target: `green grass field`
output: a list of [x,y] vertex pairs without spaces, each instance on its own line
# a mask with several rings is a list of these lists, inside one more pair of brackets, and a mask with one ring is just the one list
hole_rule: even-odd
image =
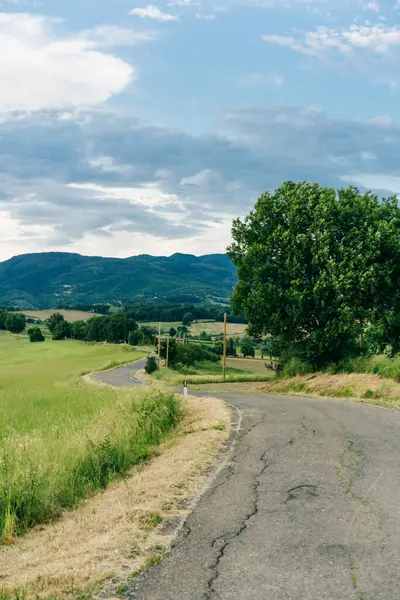
[[227,365],[228,367],[242,371],[253,373],[259,373],[264,374],[270,373],[265,366],[265,361],[258,358],[227,358]]
[[57,518],[63,509],[72,507],[79,500],[107,485],[108,481],[125,472],[130,466],[147,457],[154,445],[159,443],[178,416],[178,404],[173,395],[146,391],[116,390],[86,383],[79,375],[136,360],[145,355],[129,347],[68,341],[31,344],[27,339],[0,332],[0,540],[6,541],[22,533],[31,526]]

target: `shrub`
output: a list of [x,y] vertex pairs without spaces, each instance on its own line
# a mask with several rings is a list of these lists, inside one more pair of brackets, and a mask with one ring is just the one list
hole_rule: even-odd
[[255,345],[254,341],[250,338],[245,338],[242,340],[241,347],[241,351],[244,357],[250,357],[254,358],[255,356]]
[[29,329],[27,333],[28,333],[30,340],[30,342],[43,342],[46,340],[45,339],[42,332],[39,327],[34,327]]
[[189,312],[184,315],[182,319],[182,325],[185,326],[189,326],[194,320],[194,316],[193,314]]
[[143,333],[138,330],[135,331],[131,331],[129,335],[129,338],[128,343],[133,346],[136,346],[143,341]]
[[309,363],[301,360],[297,358],[292,358],[284,364],[281,372],[284,377],[294,377],[298,375],[303,375],[309,373],[313,371],[312,365]]
[[157,370],[158,369],[158,365],[156,357],[152,356],[151,356],[147,358],[147,359],[145,367],[145,370],[147,374],[151,374]]
[[217,341],[214,345],[214,350],[213,350],[218,356],[222,356],[223,354],[224,349],[224,345],[222,341]]
[[199,362],[205,361],[214,362],[218,362],[219,356],[213,347],[208,347],[198,344],[181,344],[176,347],[175,357],[172,366],[179,364],[186,366],[192,366]]

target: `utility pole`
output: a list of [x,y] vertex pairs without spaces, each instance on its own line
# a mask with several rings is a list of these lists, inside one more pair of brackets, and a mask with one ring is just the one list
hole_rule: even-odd
[[168,369],[169,363],[169,344],[170,338],[168,334],[167,338],[166,355],[166,366]]
[[227,344],[227,313],[225,313],[224,316],[224,342],[223,363],[223,380],[227,379],[226,378],[226,372]]
[[158,367],[160,367],[160,363],[161,359],[160,355],[161,351],[161,325],[159,322],[159,326],[158,343]]

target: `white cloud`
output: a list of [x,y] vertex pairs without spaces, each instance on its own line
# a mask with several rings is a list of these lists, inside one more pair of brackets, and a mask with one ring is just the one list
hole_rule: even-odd
[[205,169],[192,176],[188,177],[182,178],[180,182],[181,186],[187,186],[185,185],[193,186],[212,185],[213,181],[218,180],[218,175],[213,170],[209,169]]
[[260,73],[254,72],[256,73],[250,73],[241,80],[244,85],[261,86],[265,85],[275,87],[282,87],[284,84],[284,79],[281,75],[275,74],[270,75],[268,74]]
[[216,15],[214,14],[206,14],[196,13],[196,18],[200,20],[214,20],[216,19]]
[[369,1],[371,2],[367,2],[364,7],[367,11],[368,10],[378,13],[380,12],[380,8],[379,4],[375,1]]
[[[80,183],[82,184],[71,183],[66,186],[72,189],[82,190],[94,192],[94,197],[99,200],[110,199],[122,199],[146,207],[160,207],[173,202],[178,205],[180,204],[179,198],[174,194],[166,194],[160,190],[156,184],[147,184],[140,187],[118,187],[104,186],[93,183]],[[113,161],[108,157],[102,157],[102,161],[104,166],[104,160]]]
[[350,182],[368,189],[385,190],[390,193],[400,194],[400,177],[381,173],[367,174],[360,173],[360,174],[347,175],[341,177],[342,181]]
[[370,123],[375,125],[379,127],[390,129],[394,127],[394,123],[392,119],[389,116],[385,115],[380,115],[382,116],[378,116],[370,118],[369,121]]
[[80,37],[94,45],[105,47],[130,46],[134,46],[144,42],[154,41],[157,37],[157,33],[151,30],[139,31],[134,30],[117,26],[99,26],[83,32]]
[[192,0],[175,0],[170,2],[169,3],[168,1],[167,6],[171,7],[176,6],[182,7],[191,6],[194,4]]
[[137,8],[133,9],[128,13],[131,15],[137,16],[141,18],[147,18],[155,20],[162,22],[167,22],[174,21],[178,20],[178,16],[167,13],[162,12],[157,6],[153,5],[149,5],[143,8]]
[[0,13],[0,112],[19,110],[37,110],[53,107],[82,107],[103,102],[129,85],[134,77],[134,70],[128,63],[94,47],[93,43],[79,37],[57,37],[54,31],[54,20],[25,13]]
[[261,39],[265,42],[277,45],[283,47],[288,47],[295,51],[305,54],[316,56],[320,56],[324,52],[334,49],[338,50],[344,54],[360,48],[368,49],[378,54],[386,54],[393,47],[400,46],[400,26],[387,27],[382,23],[375,25],[369,23],[364,25],[359,25],[353,24],[348,29],[340,30],[336,30],[323,26],[318,27],[315,31],[306,32],[297,38],[291,36],[271,35],[263,35]]

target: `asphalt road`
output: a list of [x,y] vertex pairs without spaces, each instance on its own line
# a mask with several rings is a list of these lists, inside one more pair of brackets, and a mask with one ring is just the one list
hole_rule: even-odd
[[128,595],[131,600],[281,600],[285,599],[324,600],[400,600],[400,414],[388,410],[342,401],[255,395],[244,396],[219,394],[243,412],[242,428],[230,460],[192,513],[175,545],[158,566],[144,573],[132,583]]
[[147,357],[113,370],[105,371],[96,374],[96,378],[104,383],[118,387],[145,385],[145,382],[135,377],[138,371],[143,370],[145,366]]

